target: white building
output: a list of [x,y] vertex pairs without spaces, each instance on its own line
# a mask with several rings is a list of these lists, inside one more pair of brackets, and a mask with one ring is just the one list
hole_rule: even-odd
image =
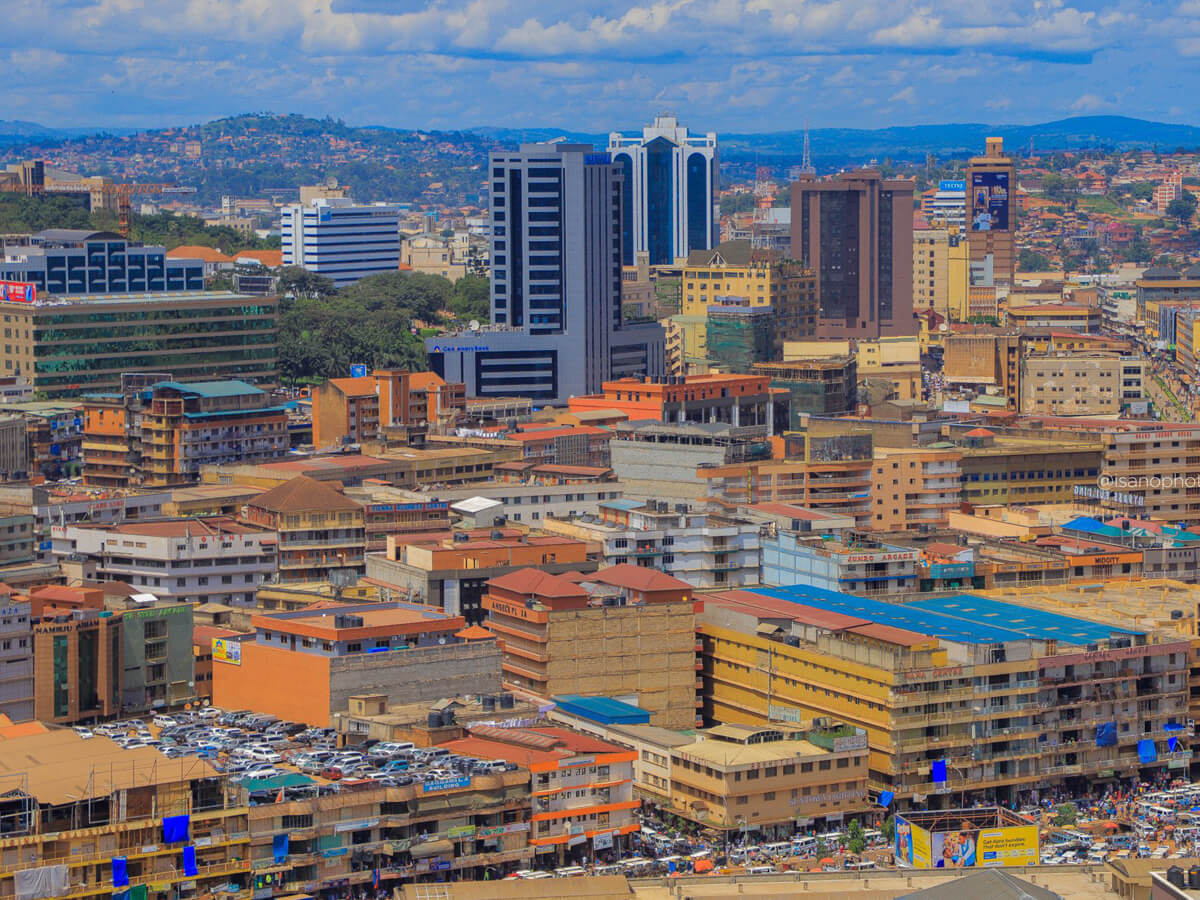
[[710,249],[718,243],[719,211],[716,205],[718,182],[717,136],[715,132],[693,135],[671,115],[660,115],[638,136],[627,136],[618,132],[610,133],[608,149],[623,176],[623,263],[633,266],[637,252],[647,252],[650,265],[671,264],[679,257],[686,257],[691,250]]
[[624,563],[657,569],[697,588],[733,588],[761,583],[760,525],[743,519],[692,509],[686,504],[669,504],[665,502],[620,499],[600,503],[598,514],[542,521],[544,530],[600,544],[605,567]]
[[69,580],[118,580],[162,599],[200,603],[209,602],[252,607],[258,586],[276,576],[276,533],[240,524],[232,517],[211,517],[149,520],[108,525],[54,525],[51,531],[53,551]]
[[400,206],[388,203],[360,204],[346,198],[315,198],[308,205],[292,204],[283,208],[281,219],[283,266],[298,266],[332,279],[337,287],[341,287],[371,275],[398,270],[400,260]]

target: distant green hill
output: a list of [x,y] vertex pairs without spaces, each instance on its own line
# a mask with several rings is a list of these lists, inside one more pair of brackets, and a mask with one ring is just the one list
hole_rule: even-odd
[[[336,119],[257,113],[230,117],[206,123],[132,133],[94,133],[71,137],[31,122],[0,122],[0,164],[40,156],[68,170],[140,180],[165,180],[196,188],[200,202],[216,205],[223,195],[295,197],[297,188],[333,177],[348,185],[356,198],[414,203],[425,208],[477,204],[487,179],[487,152],[526,141],[564,139],[604,145],[608,134],[579,133],[550,128],[475,128],[458,131],[422,131],[373,126],[353,126]],[[864,129],[812,129],[810,136],[814,160],[820,172],[887,158],[899,161],[923,160],[928,153],[944,159],[980,153],[986,136],[1001,135],[1012,154],[1027,152],[1031,138],[1038,153],[1061,150],[1200,147],[1200,128],[1117,116],[1090,116],[1032,125],[942,124]],[[801,161],[803,130],[720,134],[722,160],[740,171],[755,163],[783,168]],[[703,122],[689,122],[699,130]]]

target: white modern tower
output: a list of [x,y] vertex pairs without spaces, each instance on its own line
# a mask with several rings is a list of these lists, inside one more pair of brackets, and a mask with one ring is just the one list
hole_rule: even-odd
[[710,249],[718,243],[719,215],[715,208],[718,185],[717,135],[714,131],[694,136],[672,116],[662,114],[638,136],[628,136],[615,132],[610,134],[608,149],[624,177],[623,244],[625,265],[633,265],[637,253],[647,252],[650,265],[668,264],[696,249]]
[[339,288],[371,275],[398,270],[400,258],[399,205],[385,203],[359,204],[344,198],[317,198],[308,205],[294,204],[284,207],[281,214],[281,245],[284,265],[301,267],[332,279]]

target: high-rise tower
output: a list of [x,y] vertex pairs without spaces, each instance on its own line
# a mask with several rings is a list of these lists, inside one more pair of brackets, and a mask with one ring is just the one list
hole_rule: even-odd
[[491,326],[426,339],[432,369],[447,380],[464,382],[470,396],[524,396],[547,402],[563,402],[571,396],[598,392],[605,380],[634,375],[662,375],[664,366],[664,332],[658,323],[626,324],[622,315],[622,175],[608,154],[581,143],[523,144],[517,152],[494,152],[489,160],[491,203]]
[[1016,185],[1014,160],[1004,154],[1001,137],[988,137],[986,141],[985,155],[969,159],[966,180],[966,213],[968,244],[973,268],[985,269],[990,256],[992,277],[996,283],[1013,284],[1017,260],[1014,250],[1017,204],[1012,200]]
[[640,136],[629,137],[617,132],[610,133],[608,149],[624,176],[622,233],[625,265],[633,265],[638,252],[647,252],[650,265],[668,264],[696,249],[710,249],[718,243],[719,214],[715,206],[718,183],[717,136],[715,132],[692,136],[672,115],[658,115]]
[[915,334],[916,328],[912,306],[913,183],[906,180],[884,180],[877,170],[859,170],[821,181],[804,174],[792,185],[791,218],[792,255],[814,270],[817,277],[818,316],[817,337],[874,339],[883,336]]

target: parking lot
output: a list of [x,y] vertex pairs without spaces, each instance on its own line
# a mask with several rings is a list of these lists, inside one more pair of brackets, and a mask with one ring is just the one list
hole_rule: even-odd
[[194,757],[204,759],[236,783],[250,782],[254,785],[290,773],[308,776],[308,780],[270,789],[297,794],[340,782],[374,782],[387,788],[514,770],[515,764],[456,755],[443,748],[417,748],[412,743],[374,742],[360,749],[338,749],[333,729],[312,727],[246,711],[226,711],[211,707],[200,710],[157,716],[147,720],[131,719],[75,729],[82,737],[107,736],[124,748],[154,747],[167,758]]

